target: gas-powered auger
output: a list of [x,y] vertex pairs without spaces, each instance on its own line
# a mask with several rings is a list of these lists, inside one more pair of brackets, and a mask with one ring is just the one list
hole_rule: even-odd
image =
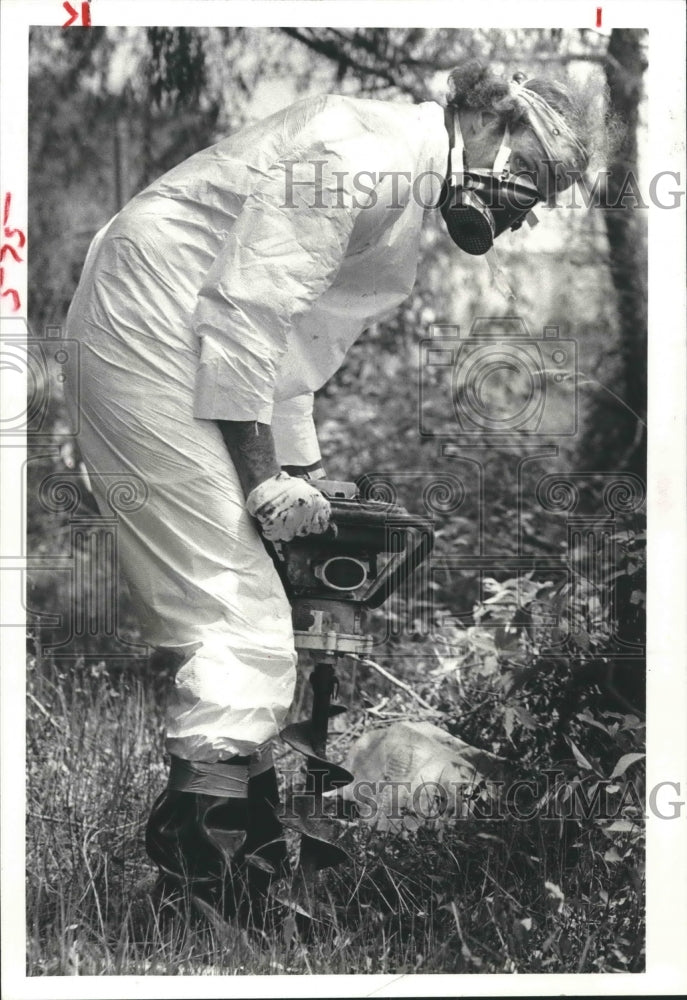
[[291,604],[296,649],[309,651],[316,659],[310,678],[313,697],[310,720],[288,725],[281,734],[284,741],[307,757],[306,793],[295,796],[283,823],[301,833],[300,867],[304,877],[345,860],[348,854],[331,841],[335,824],[322,813],[322,793],[350,784],[354,775],[325,756],[329,719],[345,711],[343,706],[331,703],[338,690],[335,668],[338,659],[348,654],[368,655],[373,637],[364,633],[364,609],[380,607],[432,551],[433,532],[430,520],[412,515],[396,504],[363,498],[355,483],[321,480],[314,483],[331,502],[331,521],[326,533],[274,544],[275,561]]

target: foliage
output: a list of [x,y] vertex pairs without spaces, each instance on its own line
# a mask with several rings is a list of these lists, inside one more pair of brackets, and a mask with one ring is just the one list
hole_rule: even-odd
[[[466,816],[444,830],[443,837],[423,828],[412,836],[383,838],[350,822],[344,838],[352,863],[317,879],[310,904],[316,920],[308,932],[282,916],[275,934],[249,933],[199,914],[189,923],[182,915],[163,918],[148,903],[150,872],[142,848],[143,829],[153,797],[163,782],[160,695],[149,678],[111,674],[104,664],[75,663],[67,672],[31,658],[28,665],[27,901],[30,975],[212,974],[474,972],[527,972],[642,971],[642,852],[635,827],[625,816],[605,825],[591,823],[580,831],[543,814],[528,821]],[[616,764],[616,784],[639,765],[627,755]],[[604,719],[606,730],[629,740],[627,724]],[[361,725],[380,725],[380,714],[354,713]],[[574,782],[554,787],[557,797]],[[591,755],[582,773],[597,766]],[[288,884],[278,898],[289,901]]]
[[207,83],[205,60],[202,36],[188,28],[163,28],[151,27],[145,30],[150,48],[150,61],[145,65],[150,95],[159,107],[164,97],[170,99],[176,111],[184,104],[199,101]]
[[[28,911],[31,917],[29,968],[34,975],[232,972],[452,972],[641,971],[643,964],[643,724],[640,711],[617,710],[603,672],[613,653],[613,634],[628,637],[637,622],[611,594],[624,593],[632,608],[639,608],[644,555],[643,534],[619,533],[602,585],[593,592],[580,574],[566,587],[530,577],[490,581],[468,629],[442,628],[433,650],[426,641],[388,664],[398,676],[408,677],[448,730],[511,761],[512,781],[530,782],[537,791],[536,810],[525,797],[526,812],[494,816],[478,797],[472,810],[442,829],[382,838],[353,819],[343,834],[352,865],[320,878],[314,890],[315,929],[304,938],[287,920],[276,935],[256,938],[214,921],[155,923],[142,889],[149,871],[142,851],[142,831],[154,794],[164,781],[161,736],[165,677],[130,674],[101,663],[74,662],[65,670],[31,657],[28,666]],[[332,737],[336,754],[362,730],[413,714],[416,708],[363,669],[344,681],[352,719]],[[552,608],[559,614],[558,635],[549,625]]]
[[[591,432],[562,439],[545,432],[506,447],[477,434],[468,450],[455,448],[456,420],[448,388],[421,369],[418,341],[437,323],[454,323],[465,337],[475,317],[501,317],[510,310],[480,262],[451,249],[439,223],[426,220],[414,293],[394,316],[365,332],[316,402],[321,442],[331,477],[388,480],[399,502],[435,520],[435,573],[402,602],[371,619],[378,638],[395,622],[402,633],[379,647],[379,660],[431,706],[431,717],[468,742],[503,755],[521,780],[538,782],[551,773],[533,818],[492,821],[477,810],[439,835],[431,830],[386,841],[352,822],[345,835],[353,863],[317,883],[315,904],[322,919],[309,941],[289,926],[268,941],[201,921],[151,924],[140,911],[138,886],[148,873],[141,833],[155,790],[163,781],[161,709],[167,675],[121,665],[106,636],[85,637],[81,658],[56,662],[43,651],[55,634],[34,617],[28,673],[28,849],[29,968],[32,974],[359,972],[641,971],[642,965],[643,661],[635,655],[644,633],[645,539],[639,514],[613,522],[613,548],[595,552],[591,578],[580,553],[567,552],[566,519],[534,502],[536,484],[545,472],[583,473],[579,513],[595,516],[602,507],[603,474],[637,458],[625,433],[609,434],[625,408],[625,378],[633,362],[644,365],[642,338],[629,340],[615,296],[623,281],[599,213],[559,209],[526,237],[500,239],[502,262],[518,292],[517,313],[537,339],[549,321],[578,346],[580,424]],[[33,28],[30,91],[30,312],[34,333],[63,321],[91,237],[128,198],[173,164],[267,110],[256,98],[267,85],[289,94],[330,91],[404,100],[441,98],[448,70],[466,56],[480,56],[508,72],[528,65],[602,82],[607,40],[592,32],[395,29],[95,29],[82,33]],[[29,553],[45,561],[30,577],[27,600],[31,612],[69,618],[71,596],[53,565],[73,556],[68,515],[47,512],[35,499],[47,475],[79,468],[78,449],[55,391],[46,420],[53,439],[32,451],[27,473]],[[421,714],[416,701],[360,664],[341,678],[352,710],[334,734],[337,753],[366,727]],[[464,488],[431,509],[422,509],[427,485],[459,480]],[[124,634],[137,640],[135,612],[122,585],[116,602]],[[461,568],[461,557],[481,552],[494,557],[489,572]],[[574,405],[569,387],[550,387],[557,413]],[[497,387],[498,402],[512,407],[519,389],[506,381]],[[513,573],[502,560],[531,554],[534,568]],[[83,551],[83,577],[99,588],[94,558]],[[422,405],[433,435],[418,433]],[[571,569],[566,579],[549,570],[557,560]],[[630,255],[641,269],[643,246]]]

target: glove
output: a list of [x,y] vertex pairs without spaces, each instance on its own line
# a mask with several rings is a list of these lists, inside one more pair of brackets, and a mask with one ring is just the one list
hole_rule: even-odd
[[289,541],[298,536],[323,533],[328,527],[331,510],[329,502],[322,493],[303,479],[290,476],[282,471],[261,483],[249,493],[246,503],[247,511],[259,521],[263,536],[269,541]]

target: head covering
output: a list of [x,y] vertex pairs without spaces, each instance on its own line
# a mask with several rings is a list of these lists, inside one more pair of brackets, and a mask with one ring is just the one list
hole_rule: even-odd
[[588,164],[589,156],[587,149],[567,123],[562,115],[557,111],[537,92],[526,86],[532,81],[516,75],[509,83],[510,93],[527,112],[529,125],[542,146],[546,159],[551,162],[554,170],[558,164],[568,169],[583,171]]

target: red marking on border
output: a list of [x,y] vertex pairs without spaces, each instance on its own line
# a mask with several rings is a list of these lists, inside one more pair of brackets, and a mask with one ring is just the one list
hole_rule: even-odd
[[18,245],[21,250],[27,241],[25,235],[20,229],[5,226],[3,231],[6,238],[10,239],[14,237],[18,238]]
[[19,255],[14,247],[13,247],[9,243],[3,244],[0,248],[0,261],[4,258],[5,254],[9,252],[13,257],[15,261],[21,263],[22,259]]
[[[9,239],[17,237],[18,241],[18,245],[20,249],[25,245],[26,239],[25,235],[21,230],[14,228],[8,226],[10,208],[11,204],[11,194],[9,191],[5,196],[3,208],[3,217],[2,222],[3,226],[4,236]],[[0,260],[3,254],[0,251]]]
[[[2,222],[5,239],[17,238],[19,250],[26,244],[26,236],[21,230],[8,225],[11,205],[11,192],[7,192],[3,200]],[[18,311],[21,306],[19,293],[13,288],[4,289],[5,281],[5,267],[0,266],[0,299],[11,295],[13,304],[13,311]],[[0,263],[8,253],[18,263],[24,261],[10,243],[4,243],[0,248]]]
[[64,28],[71,26],[74,23],[78,16],[78,13],[67,0],[62,4],[64,10],[70,15],[69,19],[61,26]]
[[596,11],[596,27],[601,29],[602,25],[602,8],[597,6]]
[[14,289],[9,289],[0,293],[2,297],[8,296],[8,295],[12,296],[12,308],[14,312],[18,311],[21,307],[21,303],[19,293]]
[[[72,5],[69,0],[65,0],[62,5],[65,11],[70,15],[68,20],[62,25],[63,29],[74,24],[79,16],[78,12]],[[85,27],[90,27],[92,23],[91,21],[90,6],[90,2],[83,2],[80,4],[81,10],[81,25]]]

